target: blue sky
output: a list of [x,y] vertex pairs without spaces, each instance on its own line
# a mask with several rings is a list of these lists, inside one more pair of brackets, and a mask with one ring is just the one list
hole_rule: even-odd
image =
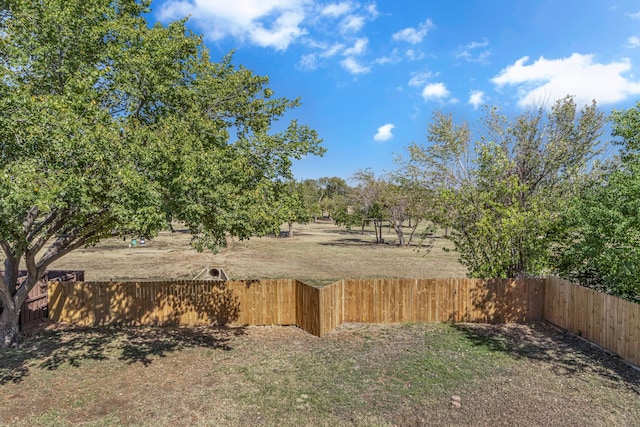
[[434,110],[451,113],[460,120],[477,120],[483,104],[500,106],[506,114],[516,114],[532,103],[539,105],[572,94],[582,106],[595,98],[603,112],[633,107],[640,98],[640,3],[636,0],[547,0],[421,1],[219,0],[157,0],[152,3],[151,19],[165,23],[189,15],[188,27],[202,35],[214,61],[235,49],[234,62],[270,78],[270,86],[278,96],[301,97],[302,106],[288,114],[286,120],[297,119],[318,131],[327,152],[323,158],[309,157],[295,163],[293,171],[297,179],[337,176],[347,179],[356,171],[370,167],[378,174],[394,170],[394,155],[405,154],[409,142],[426,142],[427,125]]

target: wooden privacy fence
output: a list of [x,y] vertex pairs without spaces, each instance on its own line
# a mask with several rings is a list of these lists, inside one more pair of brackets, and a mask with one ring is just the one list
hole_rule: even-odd
[[640,304],[631,302],[556,278],[550,277],[545,290],[544,319],[574,334],[584,338],[616,354],[625,360],[640,367]]
[[239,324],[246,325],[256,325],[275,324],[280,325],[297,324],[296,309],[300,282],[293,280],[263,280],[259,281],[182,281],[160,282],[104,282],[50,283],[49,292],[50,316],[51,320],[87,325],[129,324],[138,325],[182,325],[186,326]]
[[345,279],[321,288],[314,287],[293,279],[215,282],[207,281],[135,282],[103,282],[49,283],[49,315],[54,321],[71,322],[83,325],[102,325],[118,323],[142,325],[297,325],[311,334],[322,336],[345,322],[393,323],[398,322],[437,322],[441,321],[497,323],[527,322],[545,320],[594,342],[636,365],[640,365],[640,305],[629,302],[557,279]]
[[541,279],[513,280],[446,279],[370,279],[342,280],[319,289],[293,279],[245,281],[99,282],[51,283],[49,289],[50,317],[56,321],[72,322],[83,325],[101,325],[119,323],[142,325],[297,325],[306,331],[318,336],[326,334],[344,322],[361,322],[380,323],[450,321],[459,322],[491,322],[496,323],[534,321],[542,319],[545,281]]
[[[49,281],[69,281],[84,280],[84,271],[78,270],[47,270],[42,277],[30,291],[26,299],[21,307],[19,318],[19,328],[23,331],[36,324],[48,317],[48,293],[47,289]],[[27,270],[19,270],[18,275],[18,283],[22,283],[27,273]],[[4,271],[0,271],[0,280],[4,281]]]

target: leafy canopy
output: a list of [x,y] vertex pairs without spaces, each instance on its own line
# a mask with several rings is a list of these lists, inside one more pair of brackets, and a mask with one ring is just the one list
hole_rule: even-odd
[[598,176],[588,182],[577,196],[571,200],[571,204],[563,217],[562,228],[565,237],[556,248],[554,260],[555,266],[560,275],[577,281],[583,285],[640,303],[640,285],[638,281],[640,274],[640,102],[636,107],[625,111],[616,111],[612,112],[613,135],[621,138],[621,157],[614,162],[603,176]]
[[472,277],[512,277],[543,274],[548,271],[552,245],[556,240],[556,225],[570,195],[576,192],[579,184],[590,171],[592,161],[598,152],[598,140],[605,119],[594,103],[578,111],[572,96],[556,101],[549,112],[541,108],[510,118],[502,115],[497,108],[488,108],[486,116],[479,124],[479,139],[474,141],[472,130],[467,123],[456,124],[452,116],[436,113],[429,126],[428,145],[413,144],[410,148],[410,160],[405,166],[408,176],[421,177],[422,184],[435,194],[435,206],[441,211],[432,218],[438,225],[452,229],[450,237],[460,255],[461,262],[467,266]]

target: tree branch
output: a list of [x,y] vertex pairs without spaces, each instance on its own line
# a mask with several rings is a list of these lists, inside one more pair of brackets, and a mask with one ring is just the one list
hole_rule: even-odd
[[74,238],[61,237],[52,244],[47,251],[36,264],[36,269],[44,269],[53,262],[70,252],[83,246],[93,237],[98,233],[96,232],[92,232],[73,242]]
[[[102,230],[104,223],[109,221],[101,217],[107,212],[107,209],[102,209],[94,214],[93,220],[88,220],[82,227],[64,231],[49,247],[39,260],[36,265],[38,269],[44,268],[52,262],[73,250],[84,245],[91,239],[100,234],[107,234],[105,230]],[[57,228],[45,242],[63,226],[67,216],[58,219],[56,223]],[[53,227],[48,231],[53,231]]]
[[30,210],[25,219],[23,223],[23,233],[24,233],[26,237],[29,233],[39,213],[39,211],[38,207],[34,206],[33,205]]
[[[36,239],[33,242],[30,246],[31,250],[35,253],[39,252],[46,243],[52,237],[62,228],[66,219],[65,214],[56,220],[50,228],[43,233]],[[46,219],[47,223],[51,223],[56,216],[52,216]],[[30,237],[35,239],[35,234]],[[41,232],[43,227],[39,227]]]
[[7,258],[12,258],[15,256],[15,252],[9,243],[5,240],[0,240],[0,246],[3,250]]
[[56,207],[45,216],[43,220],[38,223],[27,237],[27,240],[30,241],[34,239],[36,235],[42,231],[48,224],[50,224],[58,213],[59,212]]

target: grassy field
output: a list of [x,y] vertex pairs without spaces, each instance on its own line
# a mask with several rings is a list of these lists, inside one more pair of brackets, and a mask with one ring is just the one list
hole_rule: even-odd
[[[321,339],[293,327],[185,328],[90,328],[45,324],[29,332],[18,348],[0,351],[0,424],[28,426],[104,425],[176,426],[392,426],[459,425],[520,426],[640,425],[640,372],[583,341],[543,323],[527,325],[407,324],[391,325],[345,324]],[[54,268],[84,269],[88,279],[131,278],[191,278],[208,265],[222,266],[233,278],[293,277],[321,283],[344,277],[437,277],[462,276],[465,272],[447,242],[438,236],[430,253],[394,247],[392,236],[385,236],[388,245],[374,245],[373,236],[345,231],[324,223],[297,227],[296,238],[266,238],[240,242],[216,255],[195,253],[189,246],[189,236],[184,233],[166,233],[141,248],[129,250],[127,242],[115,240],[70,255]]]
[[191,279],[208,266],[221,267],[233,279],[262,278],[294,278],[315,284],[344,278],[367,277],[398,277],[421,278],[465,277],[467,269],[459,263],[450,241],[437,234],[432,238],[430,251],[425,247],[398,248],[394,231],[384,230],[385,244],[376,244],[373,229],[367,229],[363,235],[359,230],[348,231],[325,221],[295,226],[294,237],[266,237],[234,242],[230,248],[222,249],[218,254],[195,252],[190,245],[190,234],[180,228],[174,233],[164,232],[143,247],[129,248],[129,240],[113,239],[102,242],[96,246],[78,250],[52,265],[49,269],[85,269],[87,280],[134,279]]

